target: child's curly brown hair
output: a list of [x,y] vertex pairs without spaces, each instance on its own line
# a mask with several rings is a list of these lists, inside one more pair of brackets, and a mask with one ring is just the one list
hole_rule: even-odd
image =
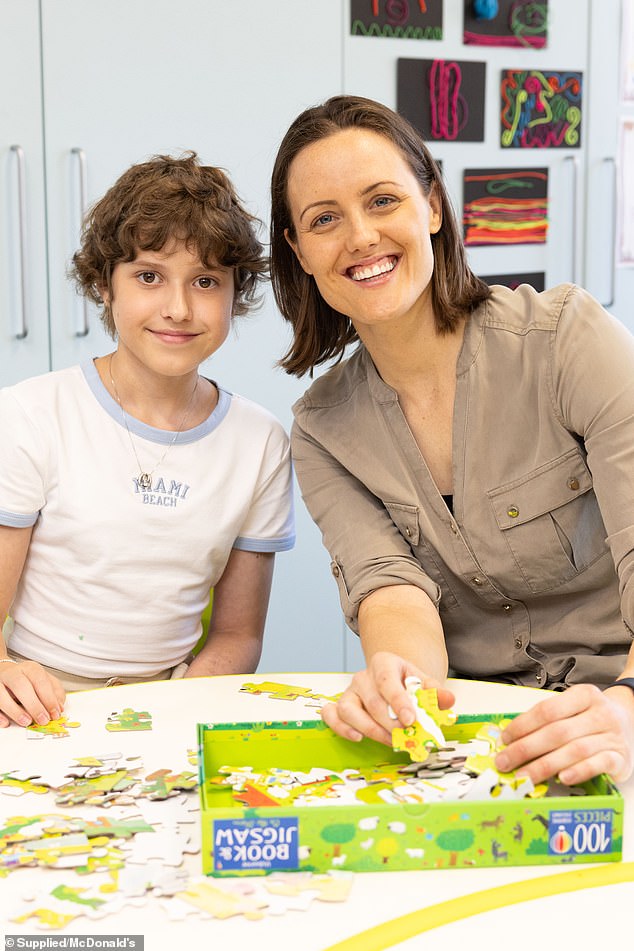
[[81,293],[102,307],[101,319],[108,333],[114,338],[116,330],[109,305],[104,302],[102,294],[106,290],[112,297],[112,276],[116,263],[132,261],[143,250],[161,251],[173,241],[184,241],[189,250],[195,250],[206,267],[217,264],[234,269],[235,293],[233,307],[233,315],[242,315],[258,303],[256,293],[258,282],[268,275],[268,262],[263,253],[263,246],[255,233],[260,222],[243,207],[230,180],[220,168],[201,165],[196,152],[189,152],[179,158],[159,154],[148,161],[131,166],[90,210],[84,220],[80,248],[73,257],[70,275]]

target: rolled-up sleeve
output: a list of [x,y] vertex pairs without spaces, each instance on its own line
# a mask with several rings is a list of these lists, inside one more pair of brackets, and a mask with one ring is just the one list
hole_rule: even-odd
[[438,607],[440,599],[440,588],[423,570],[405,539],[391,518],[382,500],[371,493],[359,478],[352,474],[310,431],[310,410],[305,410],[301,400],[295,407],[295,420],[291,436],[293,460],[302,495],[309,512],[321,531],[324,544],[331,556],[331,570],[336,581],[346,622],[356,632],[359,604],[372,592],[382,587],[403,584],[413,585],[423,590]]

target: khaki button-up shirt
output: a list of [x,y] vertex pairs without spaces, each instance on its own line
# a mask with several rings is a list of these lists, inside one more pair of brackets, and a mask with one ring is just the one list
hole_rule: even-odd
[[533,686],[554,686],[579,682],[609,683],[621,671],[634,626],[634,338],[586,292],[568,284],[540,294],[525,285],[515,291],[500,287],[468,320],[458,362],[453,427],[453,513],[438,492],[399,405],[398,394],[381,380],[366,350],[360,346],[349,359],[319,378],[294,406],[293,452],[302,494],[328,548],[347,623],[355,630],[359,603],[376,588],[401,583],[420,587],[439,606],[452,671],[461,676],[508,680]]

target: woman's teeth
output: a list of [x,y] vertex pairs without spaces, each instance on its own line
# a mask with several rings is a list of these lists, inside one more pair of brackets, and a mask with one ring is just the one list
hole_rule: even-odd
[[356,281],[360,281],[369,279],[391,271],[395,268],[396,261],[386,261],[380,264],[378,263],[362,269],[354,270],[351,274],[351,278]]

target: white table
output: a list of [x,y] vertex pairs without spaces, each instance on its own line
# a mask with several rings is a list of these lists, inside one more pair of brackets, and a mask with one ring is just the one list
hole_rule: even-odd
[[[336,951],[378,951],[383,948],[426,949],[436,945],[446,951],[465,948],[471,951],[504,945],[513,951],[531,951],[544,945],[586,951],[612,940],[616,946],[631,947],[634,898],[634,779],[620,787],[626,801],[622,864],[523,867],[356,874],[348,901],[337,904],[313,903],[310,909],[250,922],[239,916],[226,920],[189,918],[173,923],[151,897],[142,907],[125,907],[117,914],[96,921],[79,918],[54,935],[145,935],[145,951],[169,951],[207,947],[261,951],[296,948],[300,951],[323,951],[341,943]],[[319,718],[314,702],[282,700],[239,692],[243,683],[269,681],[301,686],[329,696],[342,690],[350,679],[348,674],[286,673],[197,679],[132,685],[70,694],[64,712],[70,722],[80,722],[64,739],[28,739],[26,731],[14,726],[0,732],[0,773],[20,768],[31,772],[65,765],[82,756],[119,752],[127,756],[141,755],[145,772],[167,767],[175,772],[192,768],[186,751],[196,749],[196,723]],[[25,867],[0,880],[0,924],[3,932],[11,935],[42,934],[33,922],[17,924],[8,920],[26,894],[72,882],[80,887],[85,883],[74,872]],[[453,680],[457,713],[520,712],[544,696],[540,691],[504,685]],[[11,796],[0,793],[0,824],[9,816],[54,813],[123,815],[136,809],[115,807],[110,810],[55,805],[52,794]],[[111,733],[104,730],[108,716],[127,707],[153,715],[152,731]],[[595,887],[560,893],[555,876],[563,876],[562,885],[573,874],[580,885],[595,871],[621,880]],[[486,891],[510,885],[504,896],[506,906],[474,914],[487,900]],[[185,867],[192,876],[201,872],[200,855],[185,855]],[[522,902],[531,884],[554,893]],[[433,921],[442,922],[424,934],[419,930]],[[392,926],[379,932],[371,930],[391,922]],[[415,913],[428,908],[422,920]]]

